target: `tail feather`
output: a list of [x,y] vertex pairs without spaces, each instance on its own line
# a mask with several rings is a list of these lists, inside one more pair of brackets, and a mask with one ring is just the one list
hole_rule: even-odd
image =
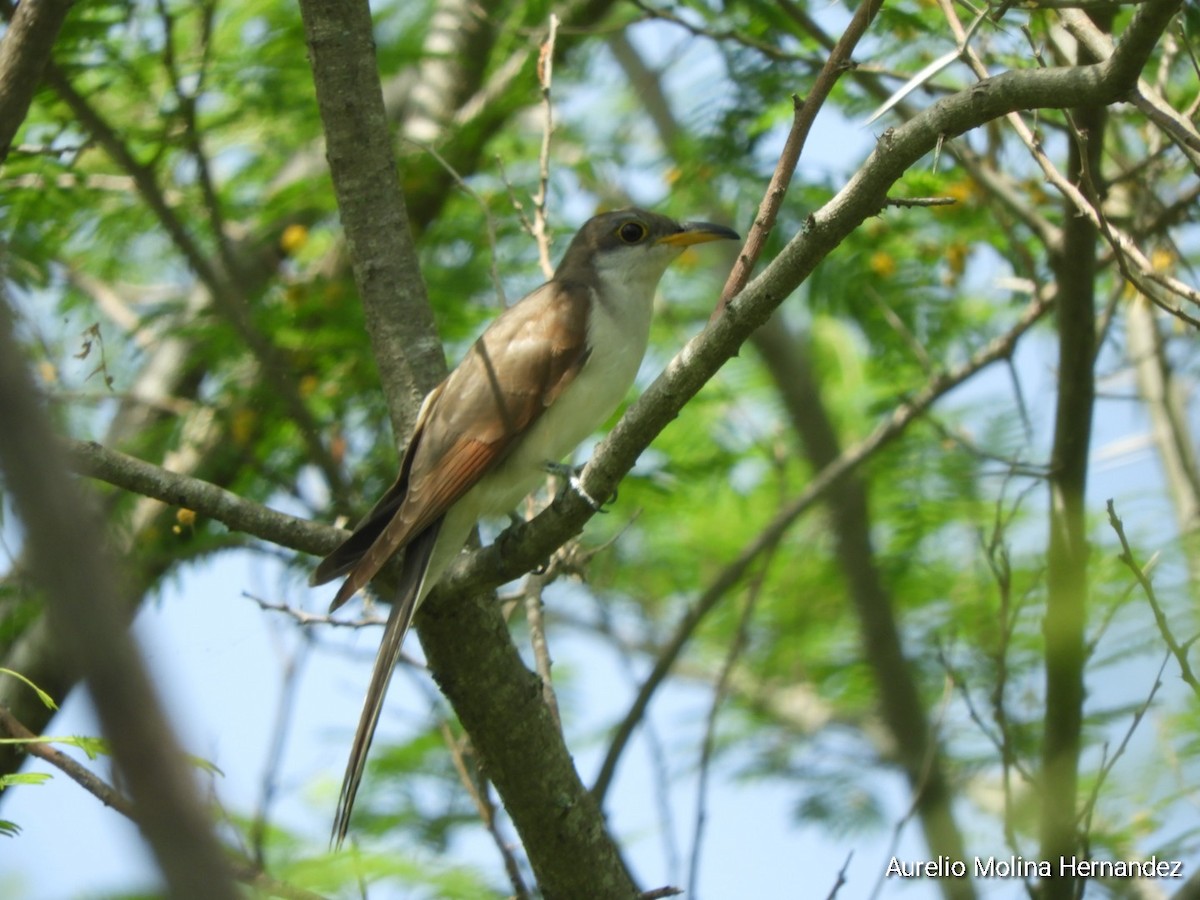
[[383,703],[391,678],[400,656],[402,644],[424,591],[427,570],[443,519],[438,519],[407,545],[401,582],[394,599],[378,653],[351,750],[338,802],[331,839],[335,849],[340,849],[346,836],[355,799],[364,771],[369,750],[380,716]]
[[317,566],[310,576],[309,582],[311,586],[323,585],[349,573],[356,567],[361,559],[383,530],[383,524],[377,529],[358,529],[351,535]]
[[314,586],[327,583],[352,571],[394,518],[402,503],[407,490],[407,470],[403,470],[397,481],[366,516],[356,525],[353,531],[337,548],[321,561],[311,575],[309,583]]
[[[345,580],[337,592],[329,608],[331,613],[342,606],[356,593],[367,585],[391,558],[404,548],[406,556],[416,553],[421,573],[426,567],[428,561],[420,558],[421,550],[412,548],[420,536],[429,531],[429,527],[414,534],[416,523],[399,512],[390,520],[353,564]],[[408,573],[415,570],[406,562],[402,571]],[[401,580],[408,578],[406,573]]]

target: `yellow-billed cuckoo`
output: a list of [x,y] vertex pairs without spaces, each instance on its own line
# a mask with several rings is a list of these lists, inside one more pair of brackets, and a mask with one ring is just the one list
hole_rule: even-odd
[[336,846],[342,843],[386,690],[415,610],[462,548],[479,518],[505,514],[540,483],[548,464],[562,459],[606,420],[631,387],[647,346],[654,293],[667,266],[689,245],[739,237],[732,229],[707,223],[682,223],[637,208],[598,215],[587,222],[574,237],[552,279],[506,310],[488,327],[454,371],[428,394],[422,405],[396,481],[354,531],[312,574],[313,585],[347,575],[330,608],[335,610],[369,582],[396,552],[405,551],[400,577],[347,766],[332,833]]

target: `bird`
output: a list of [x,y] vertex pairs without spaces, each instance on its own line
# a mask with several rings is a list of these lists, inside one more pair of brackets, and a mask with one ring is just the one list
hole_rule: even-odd
[[346,539],[316,567],[309,582],[316,586],[346,576],[329,609],[334,611],[367,585],[394,554],[405,553],[342,784],[331,839],[336,849],[342,845],[388,685],[417,608],[461,550],[479,519],[507,514],[544,479],[547,467],[559,462],[608,419],[632,385],[648,345],[654,294],[667,267],[690,245],[740,237],[731,228],[706,222],[681,222],[643,209],[631,208],[594,215],[574,236],[550,280],[501,313],[474,343],[458,366],[424,398],[395,481]]

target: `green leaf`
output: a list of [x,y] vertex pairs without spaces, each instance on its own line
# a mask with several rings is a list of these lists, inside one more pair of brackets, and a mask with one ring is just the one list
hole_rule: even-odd
[[14,773],[0,776],[0,789],[11,786],[24,784],[29,785],[41,784],[52,779],[53,775],[50,773],[36,772],[28,772],[24,773]]
[[24,675],[7,668],[0,667],[0,674],[8,675],[21,681],[31,688],[36,694],[43,705],[52,710],[57,711],[58,707],[52,697]]

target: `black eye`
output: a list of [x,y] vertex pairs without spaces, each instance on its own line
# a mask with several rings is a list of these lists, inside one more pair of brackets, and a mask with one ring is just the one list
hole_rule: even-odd
[[646,237],[648,230],[646,226],[640,222],[634,221],[630,221],[620,226],[617,231],[617,235],[621,241],[627,244],[635,244],[640,242]]

